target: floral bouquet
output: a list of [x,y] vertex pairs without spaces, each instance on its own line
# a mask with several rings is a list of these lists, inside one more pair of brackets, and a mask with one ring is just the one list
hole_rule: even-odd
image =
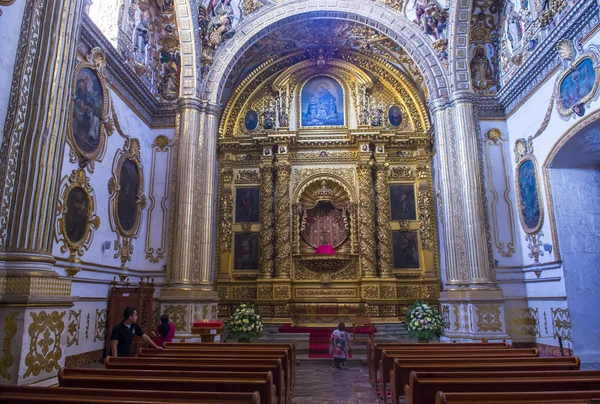
[[409,309],[407,314],[406,323],[409,337],[416,338],[420,340],[426,340],[439,339],[444,333],[444,321],[437,307],[429,304],[423,301],[416,301]]
[[253,306],[248,304],[242,304],[235,309],[227,324],[228,334],[228,339],[236,339],[241,342],[252,341],[258,339],[262,333],[263,329],[263,325],[261,317],[258,313],[257,309]]

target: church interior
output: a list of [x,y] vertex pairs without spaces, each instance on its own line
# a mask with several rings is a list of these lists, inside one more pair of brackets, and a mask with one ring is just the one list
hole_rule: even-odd
[[[600,4],[595,0],[0,0],[0,402],[21,402],[34,385],[90,402],[82,387],[107,389],[105,397],[120,397],[116,386],[128,359],[152,372],[197,371],[196,389],[163,375],[160,385],[140,381],[139,402],[345,403],[579,402],[600,398]],[[415,387],[439,367],[406,372],[401,358],[444,358],[449,369],[485,379],[484,370],[541,378],[530,386],[457,390],[448,380],[437,398]],[[137,337],[134,346],[139,358],[104,359],[111,355],[112,328],[121,324],[125,306],[136,307],[139,326],[149,336],[166,314],[174,327],[173,345],[150,354]],[[427,342],[410,328],[415,304],[440,315],[439,335]],[[347,373],[330,368],[338,338],[331,333],[344,322],[352,345]],[[259,323],[256,341],[238,340],[234,325],[248,306]],[[248,380],[229,391],[217,376]],[[536,371],[575,372],[543,379]],[[267,385],[247,374],[264,370]],[[105,384],[81,380],[111,374]]]

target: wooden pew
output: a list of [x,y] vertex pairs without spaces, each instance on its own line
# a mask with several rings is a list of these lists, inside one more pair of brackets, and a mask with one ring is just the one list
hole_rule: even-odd
[[390,381],[390,375],[393,365],[395,359],[439,358],[469,358],[520,357],[537,357],[540,351],[536,348],[527,348],[525,349],[507,349],[493,350],[483,349],[481,350],[471,349],[467,351],[461,350],[455,350],[439,351],[406,349],[400,350],[384,350],[382,353],[379,368],[379,377],[380,397],[384,400],[387,385]]
[[600,390],[588,390],[590,391],[540,392],[490,392],[468,393],[449,393],[437,392],[435,404],[506,404],[525,403],[529,404],[556,403],[590,403],[592,399],[600,398]]
[[273,375],[273,382],[277,389],[277,396],[283,398],[284,403],[288,401],[289,395],[285,393],[289,391],[289,386],[286,386],[286,380],[280,359],[225,359],[211,358],[208,362],[203,359],[192,358],[192,359],[171,358],[165,357],[160,358],[144,357],[129,357],[117,358],[109,356],[105,358],[105,369],[120,370],[126,369],[131,370],[141,369],[145,370],[164,371],[193,371],[216,372],[261,372],[265,373],[271,371]]
[[509,349],[509,344],[505,342],[499,343],[434,343],[430,344],[408,343],[376,343],[369,341],[367,347],[367,364],[369,368],[369,379],[373,387],[377,387],[377,372],[379,367],[379,363],[381,359],[381,354],[383,350],[402,349],[414,348],[415,349],[441,350],[458,349],[464,350],[477,349]]
[[[102,372],[128,372],[127,370],[117,371],[102,369],[69,369],[63,368],[58,372],[59,387],[124,389],[179,391],[232,392],[259,392],[261,404],[273,404],[276,389],[273,383],[272,373],[268,371],[265,375],[246,376],[240,374],[250,372],[223,373],[212,376],[194,376],[187,373],[201,373],[199,372],[175,372],[171,373],[148,371],[138,371],[131,375],[102,375]],[[144,372],[162,373],[159,375],[144,375]]]
[[528,372],[411,372],[409,383],[404,389],[405,393],[405,404],[427,404],[435,402],[435,398],[438,391],[446,393],[457,392],[487,392],[552,391],[600,390],[600,371],[543,371],[539,372],[532,371]]
[[0,404],[19,403],[25,403],[29,404],[38,403],[50,404],[73,403],[137,403],[152,403],[176,403],[223,404],[227,403],[236,404],[260,404],[260,396],[258,392],[249,393],[199,392],[165,391],[149,390],[131,390],[127,392],[117,389],[72,388],[54,387],[17,386],[0,385]]
[[484,360],[459,358],[441,359],[395,359],[393,368],[390,379],[392,402],[396,404],[400,403],[400,397],[403,393],[403,386],[409,383],[409,377],[411,372],[462,372],[475,371],[479,372],[500,371],[547,371],[562,370],[564,371],[580,369],[580,361],[578,357],[535,357],[533,358],[485,358]]

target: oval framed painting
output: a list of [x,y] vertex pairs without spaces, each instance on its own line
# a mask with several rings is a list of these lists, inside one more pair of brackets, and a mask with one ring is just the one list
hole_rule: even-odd
[[119,174],[119,192],[117,198],[117,215],[118,223],[125,233],[131,232],[135,229],[136,223],[136,217],[137,203],[140,186],[140,175],[137,164],[132,159],[125,159],[121,166]]
[[249,131],[253,131],[257,128],[259,121],[259,117],[257,112],[253,110],[248,110],[245,115],[244,120],[244,125],[246,130]]
[[562,117],[568,117],[574,113],[580,116],[584,115],[585,105],[594,99],[600,85],[600,74],[599,59],[595,52],[587,51],[582,54],[573,63],[573,67],[565,70],[560,74],[556,83],[555,94],[557,101],[558,111]]
[[537,162],[533,156],[529,155],[521,160],[516,169],[516,183],[517,199],[519,215],[522,227],[527,234],[533,234],[539,232],[543,224],[543,202],[540,189]]
[[68,194],[65,202],[66,210],[64,217],[65,234],[69,241],[74,244],[79,242],[84,239],[87,231],[90,204],[88,200],[88,196],[84,189],[78,186],[72,188]]
[[403,118],[402,113],[402,111],[399,106],[395,105],[393,105],[389,108],[388,113],[388,121],[392,127],[399,127],[402,123]]

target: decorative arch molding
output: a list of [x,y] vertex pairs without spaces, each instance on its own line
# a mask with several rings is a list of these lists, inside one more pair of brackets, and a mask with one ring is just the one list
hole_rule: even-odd
[[357,197],[354,192],[353,184],[351,184],[345,179],[338,175],[323,171],[325,172],[318,172],[308,177],[297,185],[294,194],[292,203],[297,203],[306,202],[306,191],[313,188],[316,183],[319,187],[322,181],[326,181],[330,185],[334,184],[332,187],[332,200],[337,201],[339,197],[341,200],[345,200],[351,203],[357,203]]
[[[286,25],[309,19],[338,19],[358,22],[384,34],[407,50],[423,74],[429,93],[433,99],[448,96],[450,89],[444,68],[437,56],[428,38],[397,11],[377,2],[370,2],[367,8],[363,0],[333,0],[326,3],[315,2],[314,0],[299,0],[292,3],[286,3],[267,9],[257,11],[247,21],[236,28],[238,34],[228,42],[228,46],[220,48],[214,57],[215,61],[203,84],[201,98],[216,104],[220,102],[227,78],[235,65],[247,49],[270,32]],[[265,22],[269,20],[270,24],[265,27]]]
[[452,51],[449,54],[449,68],[448,77],[450,77],[450,87],[451,91],[472,90],[471,85],[470,73],[468,55],[469,57],[469,37],[472,9],[474,0],[457,0],[451,2],[449,17],[450,22],[448,32],[448,45],[447,49]]
[[180,97],[196,97],[201,86],[201,72],[199,62],[201,53],[198,29],[198,0],[176,0],[176,17],[178,26],[181,50]]

